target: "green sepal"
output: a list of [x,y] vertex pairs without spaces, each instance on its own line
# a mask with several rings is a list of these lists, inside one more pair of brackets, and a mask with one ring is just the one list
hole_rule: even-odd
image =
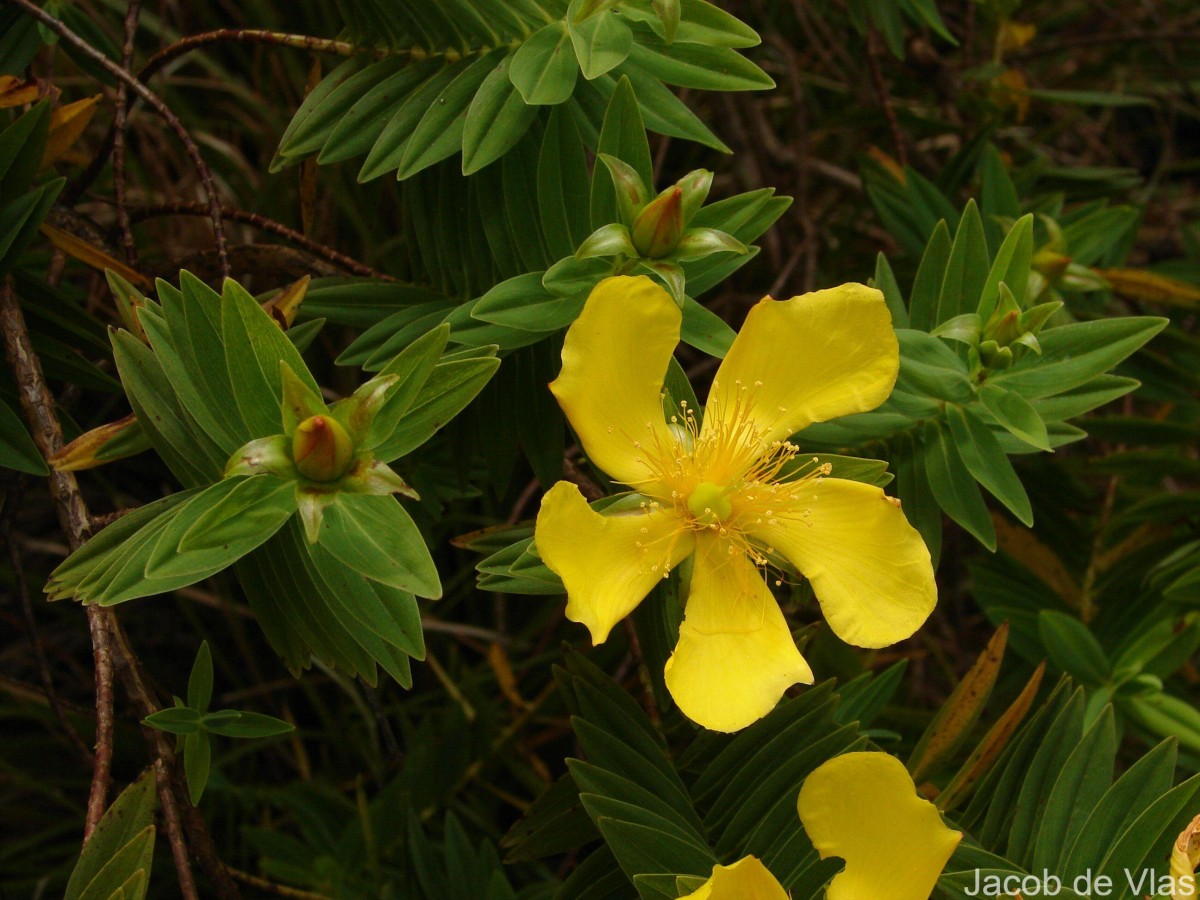
[[635,257],[639,255],[633,243],[629,229],[624,225],[617,223],[610,223],[597,229],[577,248],[574,259],[581,260],[602,257],[609,257],[621,255]]

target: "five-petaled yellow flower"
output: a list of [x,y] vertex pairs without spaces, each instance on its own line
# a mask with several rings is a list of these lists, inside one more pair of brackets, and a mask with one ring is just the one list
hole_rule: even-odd
[[861,647],[884,647],[915,633],[936,604],[936,589],[928,550],[895,502],[874,486],[829,476],[829,467],[801,463],[788,437],[812,423],[873,409],[889,396],[899,369],[898,343],[881,293],[854,283],[781,301],[765,299],[753,308],[713,380],[703,415],[685,405],[665,411],[663,387],[668,364],[680,337],[681,312],[667,293],[646,277],[614,277],[597,284],[565,339],[562,372],[550,386],[593,464],[643,497],[641,505],[605,516],[593,510],[573,484],[561,481],[545,494],[537,520],[535,542],[542,559],[563,580],[568,596],[566,616],[587,626],[597,645],[674,568],[692,556],[692,571],[678,644],[665,669],[666,684],[682,712],[713,731],[737,731],[770,712],[789,685],[814,679],[760,570],[787,561],[808,578],[832,629],[841,639]]
[[[800,790],[797,806],[804,827],[821,858],[840,857],[845,861],[845,869],[833,878],[827,890],[827,900],[863,900],[870,897],[891,900],[927,900],[945,866],[961,840],[962,834],[945,826],[935,805],[917,795],[913,781],[900,761],[882,752],[853,752],[828,760],[811,773]],[[716,866],[706,884],[680,900],[787,900],[788,894],[762,862],[753,856],[747,856],[729,866]]]

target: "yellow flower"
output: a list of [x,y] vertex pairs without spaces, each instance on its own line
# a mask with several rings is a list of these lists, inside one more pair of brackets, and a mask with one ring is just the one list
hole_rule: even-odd
[[[935,806],[917,796],[914,783],[901,762],[882,752],[855,752],[836,757],[819,766],[805,781],[798,798],[798,814],[821,859],[833,856],[845,859],[845,869],[832,880],[827,891],[827,900],[862,900],[869,897],[891,900],[926,900],[963,834],[945,827]],[[708,883],[681,900],[786,900],[787,892],[756,857],[748,856],[730,866],[716,866]]]
[[788,895],[776,879],[757,858],[750,855],[727,867],[716,865],[709,880],[696,891],[679,900],[788,900]]
[[940,874],[963,836],[945,826],[935,805],[917,795],[915,786],[902,762],[881,752],[856,752],[834,757],[809,774],[798,796],[798,812],[805,830],[821,858],[839,857],[845,860],[845,869],[832,880],[827,892],[828,900],[858,900],[869,897],[886,897],[890,900],[928,900]]
[[543,561],[563,580],[568,596],[566,616],[587,626],[597,645],[672,569],[689,557],[695,557],[679,642],[665,669],[667,687],[682,711],[705,728],[738,731],[770,711],[790,684],[814,680],[759,569],[786,559],[808,578],[834,633],[861,647],[883,647],[911,635],[926,619],[937,599],[929,553],[895,502],[876,487],[828,476],[828,467],[797,464],[797,448],[785,439],[809,424],[875,408],[889,395],[898,373],[898,344],[881,293],[855,283],[782,301],[764,300],[753,308],[714,378],[702,423],[690,407],[664,411],[663,377],[680,335],[681,313],[667,293],[646,277],[614,277],[598,284],[564,340],[562,373],[550,386],[593,463],[643,496],[639,507],[605,515],[593,511],[575,486],[561,481],[544,496],[534,540]]

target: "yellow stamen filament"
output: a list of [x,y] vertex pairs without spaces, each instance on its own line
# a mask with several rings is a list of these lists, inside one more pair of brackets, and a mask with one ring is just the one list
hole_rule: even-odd
[[648,564],[649,571],[670,573],[665,563],[683,532],[708,533],[727,543],[727,556],[744,553],[763,570],[770,564],[775,549],[758,546],[749,535],[757,526],[806,525],[812,511],[804,504],[816,498],[810,487],[831,472],[831,465],[816,458],[797,463],[798,448],[788,441],[764,440],[768,431],[751,416],[753,395],[764,386],[760,381],[748,386],[737,381],[731,399],[721,397],[714,383],[710,410],[723,401],[733,404],[727,415],[710,415],[703,427],[687,401],[680,401],[678,412],[668,411],[666,433],[647,422],[645,437],[627,436],[647,470],[647,477],[629,484],[653,499],[643,509],[665,506],[674,510],[685,523],[677,533],[651,542],[637,541],[637,551]]

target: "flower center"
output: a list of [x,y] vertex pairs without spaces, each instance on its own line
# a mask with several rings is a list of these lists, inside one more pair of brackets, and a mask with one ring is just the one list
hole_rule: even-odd
[[689,496],[686,502],[688,509],[699,522],[706,525],[713,525],[726,519],[732,515],[733,509],[728,490],[725,486],[706,481],[698,484]]

